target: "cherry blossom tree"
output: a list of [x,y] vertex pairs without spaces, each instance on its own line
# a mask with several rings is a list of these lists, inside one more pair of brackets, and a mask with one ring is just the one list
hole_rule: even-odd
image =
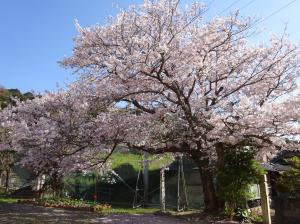
[[237,13],[223,18],[215,17],[207,23],[204,19],[206,7],[196,2],[182,11],[179,1],[170,0],[144,1],[141,6],[131,7],[126,11],[122,11],[114,18],[110,18],[106,24],[83,28],[76,23],[79,33],[75,40],[75,45],[72,56],[63,60],[62,65],[72,68],[80,74],[79,79],[66,90],[50,93],[26,102],[17,102],[17,106],[5,108],[0,114],[1,127],[9,132],[7,139],[0,144],[4,145],[8,143],[17,151],[24,154],[22,164],[29,166],[37,173],[45,173],[58,181],[68,172],[79,169],[86,170],[97,167],[103,169],[103,165],[119,143],[126,144],[130,147],[153,153],[178,152],[189,154],[198,165],[203,187],[204,199],[207,210],[214,211],[219,207],[215,193],[211,164],[216,159],[221,167],[226,150],[247,146],[255,147],[260,154],[266,154],[283,147],[293,147],[295,136],[299,136],[299,97],[297,81],[299,77],[299,47],[289,42],[286,34],[279,38],[272,36],[268,44],[253,44],[249,41],[253,20],[239,18]]
[[[36,175],[45,174],[49,176],[49,182],[54,191],[58,191],[61,186],[61,181],[63,177],[73,171],[79,170],[87,172],[93,170],[104,172],[109,171],[109,166],[105,163],[108,157],[116,147],[121,137],[121,133],[115,128],[110,128],[112,124],[110,119],[100,106],[100,104],[93,104],[85,99],[83,94],[71,87],[68,91],[60,91],[57,93],[48,93],[42,96],[26,102],[18,102],[17,105],[6,108],[2,111],[0,116],[2,129],[6,129],[6,142],[9,142],[10,148],[22,155],[21,164],[33,171]],[[1,141],[3,146],[5,141]]]
[[[83,28],[76,22],[79,34],[76,38],[72,56],[63,60],[60,64],[79,72],[82,86],[101,102],[112,108],[124,107],[125,112],[114,128],[122,128],[125,134],[123,140],[128,146],[154,153],[171,152],[184,152],[189,154],[199,166],[203,187],[206,209],[213,211],[217,209],[217,203],[210,166],[212,158],[217,157],[222,164],[222,155],[226,149],[244,146],[255,146],[263,155],[286,145],[287,139],[299,134],[299,126],[294,124],[299,121],[299,98],[297,80],[299,76],[299,47],[289,42],[287,34],[280,37],[272,36],[268,43],[252,44],[250,39],[255,21],[249,18],[240,18],[238,12],[222,18],[216,17],[207,22],[204,18],[206,8],[203,4],[195,3],[182,10],[178,0],[145,0],[141,6],[132,6],[126,11],[122,11],[115,17],[108,20],[106,24]],[[109,113],[117,117],[120,111],[111,109]]]

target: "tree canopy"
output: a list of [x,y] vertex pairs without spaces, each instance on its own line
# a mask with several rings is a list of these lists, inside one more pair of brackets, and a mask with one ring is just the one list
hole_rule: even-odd
[[28,155],[26,161],[38,167],[60,167],[62,173],[78,164],[98,165],[106,162],[108,157],[121,142],[129,147],[153,153],[178,152],[189,154],[199,166],[203,187],[205,204],[208,209],[214,211],[218,205],[215,194],[211,166],[213,161],[218,160],[218,164],[222,164],[225,149],[237,149],[245,146],[254,147],[262,154],[269,154],[283,147],[296,147],[291,140],[299,135],[299,82],[299,47],[289,41],[287,35],[271,37],[269,43],[253,44],[250,40],[255,21],[250,18],[241,18],[236,12],[225,17],[216,17],[208,21],[204,20],[206,8],[203,4],[195,3],[184,9],[180,8],[179,0],[147,0],[139,6],[132,6],[126,11],[122,11],[115,17],[109,19],[106,24],[83,28],[76,22],[79,34],[76,38],[72,55],[62,60],[61,65],[77,72],[79,79],[65,90],[54,93],[47,93],[42,97],[25,103],[19,102],[16,107],[4,110],[1,115],[2,125],[10,130],[10,135],[16,147],[25,149]]

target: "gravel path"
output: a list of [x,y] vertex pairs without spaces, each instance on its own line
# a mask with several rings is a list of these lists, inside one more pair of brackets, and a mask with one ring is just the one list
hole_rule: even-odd
[[101,216],[90,212],[66,210],[62,209],[50,208],[27,204],[0,204],[0,223],[13,224],[33,224],[62,223],[66,224],[69,223],[92,223],[115,224],[193,224],[190,222],[169,217],[160,216],[152,215],[126,215],[128,214]]

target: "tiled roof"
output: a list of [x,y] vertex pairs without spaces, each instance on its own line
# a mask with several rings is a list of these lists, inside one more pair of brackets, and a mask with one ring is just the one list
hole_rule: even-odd
[[265,170],[275,172],[280,172],[287,171],[291,169],[291,166],[287,165],[276,164],[270,163],[261,163],[262,166]]

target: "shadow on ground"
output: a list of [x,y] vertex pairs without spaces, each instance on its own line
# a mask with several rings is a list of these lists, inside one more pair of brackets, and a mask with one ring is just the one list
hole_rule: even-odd
[[39,206],[27,204],[0,204],[0,223],[13,224],[37,224],[60,223],[64,224],[71,223],[91,223],[114,224],[179,224],[192,224],[186,221],[172,218],[153,215],[129,215],[125,214],[115,215],[102,216],[95,213],[82,211],[76,211],[60,209],[52,208],[48,208]]

